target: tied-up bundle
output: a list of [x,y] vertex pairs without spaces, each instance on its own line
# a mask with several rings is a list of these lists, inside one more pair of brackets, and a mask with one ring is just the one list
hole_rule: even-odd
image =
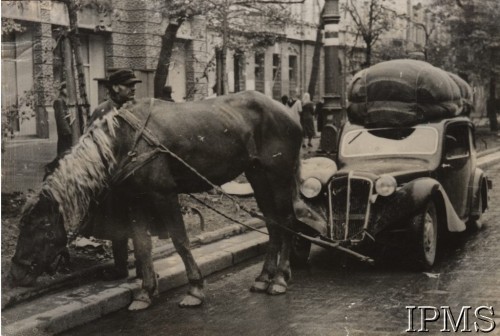
[[384,127],[407,126],[439,119],[468,115],[472,107],[472,91],[469,85],[459,77],[422,61],[405,59],[382,62],[370,67],[359,72],[355,75],[348,87],[348,101],[347,114],[350,122],[371,127]]

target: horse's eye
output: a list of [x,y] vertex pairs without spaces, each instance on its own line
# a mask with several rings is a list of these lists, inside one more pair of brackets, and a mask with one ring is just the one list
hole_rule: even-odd
[[52,240],[55,238],[55,234],[53,232],[49,231],[48,230],[45,235],[47,239]]

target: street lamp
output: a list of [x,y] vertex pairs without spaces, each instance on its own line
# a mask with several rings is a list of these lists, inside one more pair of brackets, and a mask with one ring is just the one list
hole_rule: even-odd
[[342,84],[340,72],[339,49],[339,27],[340,17],[338,0],[326,0],[325,2],[323,15],[324,29],[325,80],[325,89],[323,113],[325,117],[327,126],[323,127],[320,145],[321,150],[330,153],[336,151],[338,132],[343,122],[342,96],[341,92]]

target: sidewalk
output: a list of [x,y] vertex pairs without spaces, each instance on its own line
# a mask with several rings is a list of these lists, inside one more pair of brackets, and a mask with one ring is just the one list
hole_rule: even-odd
[[[8,299],[12,301],[8,308],[2,311],[2,335],[49,335],[64,331],[99,318],[114,311],[125,308],[130,304],[134,292],[140,288],[141,282],[135,278],[134,270],[126,281],[106,282],[100,281],[97,275],[106,265],[101,264],[80,274],[72,274],[61,281],[33,291],[29,289],[16,289]],[[193,249],[193,253],[204,275],[204,277],[264,253],[268,236],[258,232],[248,232],[237,224],[220,230],[202,234],[192,239],[192,244],[199,247]],[[156,270],[159,274],[159,288],[161,292],[185,285],[187,281],[183,265],[172,245],[168,245],[154,251]],[[32,142],[22,156],[20,163],[4,161],[5,156],[2,157],[2,171],[5,164],[18,173],[17,178],[23,181],[22,187],[32,188],[38,186],[40,180],[24,181],[25,173],[43,168],[42,159],[45,152]],[[478,163],[484,170],[500,161],[499,138],[487,130],[479,129],[477,145],[480,151]],[[260,220],[253,220],[248,223],[255,228],[261,228],[265,225]],[[314,139],[314,148],[302,151],[311,151],[317,148],[319,139]],[[35,159],[33,164],[28,164],[28,159]],[[25,164],[29,165],[24,169],[18,170]],[[1,182],[4,189],[4,175]],[[27,144],[20,144],[24,149]],[[15,156],[13,151],[11,158]]]
[[[127,281],[104,282],[99,281],[49,294],[27,302],[19,304],[2,312],[2,334],[10,336],[17,335],[49,335],[61,332],[89,322],[110,313],[128,306],[131,302],[134,293],[140,289],[141,281],[136,278],[133,270]],[[263,254],[267,245],[268,236],[258,232],[253,231],[226,239],[222,239],[226,235],[222,232],[212,233],[212,238],[221,240],[207,244],[193,250],[193,254],[202,272],[205,277],[216,272],[233,266],[241,262],[257,256]],[[155,270],[159,276],[159,290],[162,292],[188,284],[183,263],[177,253],[154,262]],[[254,222],[254,226],[262,227],[264,223]],[[209,243],[211,237],[205,237]]]

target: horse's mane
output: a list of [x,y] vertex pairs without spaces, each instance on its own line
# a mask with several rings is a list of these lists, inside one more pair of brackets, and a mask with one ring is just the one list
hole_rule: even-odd
[[112,149],[112,140],[115,136],[115,128],[118,124],[116,117],[117,111],[111,111],[99,119],[94,121],[90,127],[82,136],[78,142],[67,155],[60,159],[58,167],[47,177],[42,186],[41,192],[47,195],[58,203],[60,212],[64,220],[67,229],[77,230],[87,213],[90,205],[108,185],[111,171],[116,165],[116,159]]

